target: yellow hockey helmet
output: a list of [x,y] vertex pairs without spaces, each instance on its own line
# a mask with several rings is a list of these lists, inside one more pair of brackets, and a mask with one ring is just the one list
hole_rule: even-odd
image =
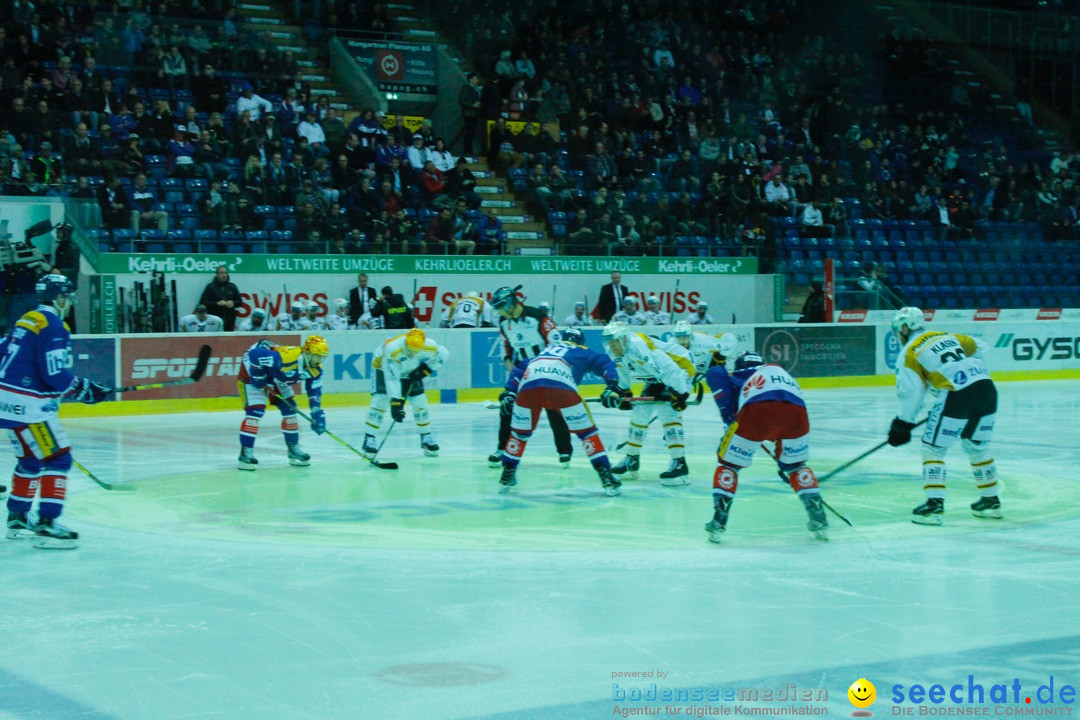
[[406,349],[413,351],[418,351],[424,348],[426,344],[426,338],[424,332],[417,328],[413,328],[406,333],[405,343]]
[[327,356],[329,352],[328,343],[321,335],[312,335],[307,338],[304,343],[303,348],[306,353],[310,355],[314,355]]

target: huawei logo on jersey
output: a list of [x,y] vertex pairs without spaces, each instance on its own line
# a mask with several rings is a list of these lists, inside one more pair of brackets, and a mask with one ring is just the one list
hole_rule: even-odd
[[765,378],[761,375],[755,375],[746,382],[743,387],[742,394],[747,397],[751,390],[759,390],[765,386]]

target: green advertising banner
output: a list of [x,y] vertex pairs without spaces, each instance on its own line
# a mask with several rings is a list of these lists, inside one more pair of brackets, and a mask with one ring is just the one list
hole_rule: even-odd
[[209,274],[223,264],[231,273],[262,274],[391,273],[396,274],[546,274],[551,275],[608,273],[616,270],[625,273],[684,275],[757,275],[757,258],[664,258],[469,256],[397,256],[247,255],[203,254],[199,255],[142,253],[138,254],[102,253],[99,262],[98,272],[116,274],[163,272],[178,274]]
[[90,303],[89,301],[90,332],[94,334],[110,334],[118,332],[117,315],[117,296],[116,279],[114,275],[90,275],[87,279],[89,283]]

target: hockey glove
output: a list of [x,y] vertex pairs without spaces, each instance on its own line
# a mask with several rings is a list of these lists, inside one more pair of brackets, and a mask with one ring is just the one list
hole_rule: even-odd
[[688,403],[689,393],[677,393],[673,391],[670,391],[670,402],[671,406],[675,411],[680,412],[686,410]]
[[423,381],[423,379],[432,374],[432,369],[425,363],[421,362],[416,368],[407,375],[407,380],[414,384]]
[[90,405],[104,401],[114,390],[110,388],[86,378],[77,379],[68,394],[71,401],[84,403]]
[[897,447],[907,444],[911,439],[911,431],[915,426],[915,424],[904,421],[897,417],[893,419],[888,435],[887,441],[890,446]]
[[618,408],[622,403],[622,399],[624,395],[625,391],[614,384],[610,384],[606,388],[600,396],[601,405],[606,408],[613,409]]
[[502,415],[507,416],[511,415],[516,400],[517,394],[511,391],[505,390],[499,395],[500,411]]
[[403,422],[405,418],[404,403],[404,398],[395,398],[391,400],[390,407],[391,415],[394,422]]
[[321,410],[316,410],[311,413],[311,428],[318,436],[326,432],[326,420],[324,411],[320,409]]

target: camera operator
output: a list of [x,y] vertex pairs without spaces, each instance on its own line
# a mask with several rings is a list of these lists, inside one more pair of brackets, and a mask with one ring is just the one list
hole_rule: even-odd
[[11,329],[20,317],[37,306],[37,297],[35,286],[38,278],[48,272],[51,266],[38,248],[30,240],[53,230],[53,224],[47,219],[27,228],[22,242],[12,242],[10,237],[0,237],[0,296],[0,322],[4,333]]

